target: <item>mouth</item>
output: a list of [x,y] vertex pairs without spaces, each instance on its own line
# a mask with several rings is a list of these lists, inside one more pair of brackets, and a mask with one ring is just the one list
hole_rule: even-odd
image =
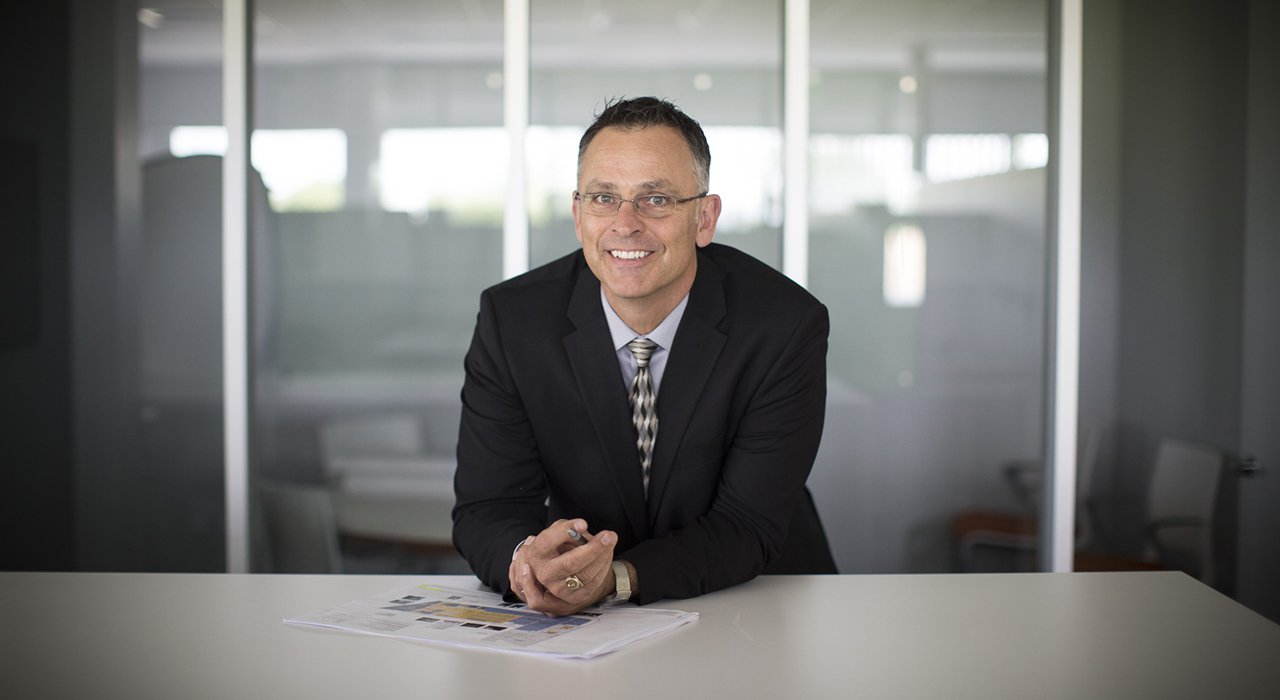
[[630,251],[620,250],[609,250],[610,255],[617,259],[628,260],[638,260],[646,257],[652,254],[652,251],[634,250]]

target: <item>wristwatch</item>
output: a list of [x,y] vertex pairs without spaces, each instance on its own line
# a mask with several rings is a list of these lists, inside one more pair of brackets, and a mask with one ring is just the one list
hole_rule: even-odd
[[614,559],[611,565],[615,578],[615,592],[601,600],[599,606],[604,607],[619,605],[626,602],[631,598],[632,594],[630,577],[625,563]]

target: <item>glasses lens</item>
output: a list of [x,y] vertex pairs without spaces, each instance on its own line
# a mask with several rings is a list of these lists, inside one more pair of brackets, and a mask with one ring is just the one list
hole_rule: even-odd
[[605,194],[593,193],[582,196],[582,207],[589,215],[607,215],[612,214],[619,208],[619,201],[617,197]]
[[675,199],[671,197],[662,195],[653,195],[636,199],[637,206],[641,214],[647,217],[656,218],[664,217],[669,215],[674,211],[675,205]]

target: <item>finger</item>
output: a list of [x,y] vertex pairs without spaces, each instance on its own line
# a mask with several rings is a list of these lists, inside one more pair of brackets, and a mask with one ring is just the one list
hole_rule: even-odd
[[512,559],[515,560],[522,550],[533,544],[535,537],[534,535],[529,535],[514,549]]
[[530,535],[516,548],[511,562],[509,565],[509,581],[512,591],[523,600],[524,596],[523,589],[525,587],[521,580],[523,577],[523,569],[527,562],[525,555],[529,545],[534,541],[535,537]]
[[573,521],[561,519],[556,521],[535,536],[529,545],[520,549],[529,550],[533,560],[544,560],[553,558],[560,553],[560,548],[569,540],[568,531],[573,528]]
[[[548,566],[534,570],[534,574],[542,587],[565,601],[577,604],[596,600],[611,571],[613,545],[617,539],[615,534],[607,531],[592,542],[550,562]],[[589,553],[588,548],[598,555],[590,559],[583,559],[582,555]]]
[[509,567],[509,581],[512,592],[521,600],[525,601],[524,589],[525,585],[521,571],[523,564],[513,560]]
[[526,582],[525,592],[527,596],[526,603],[529,608],[539,612],[555,615],[568,614],[563,611],[570,607],[567,603],[557,598],[542,587],[532,575],[531,571],[526,564],[523,574],[523,578]]
[[589,534],[586,522],[580,519],[571,522],[566,530],[566,535],[569,541],[568,543],[576,547],[587,543]]
[[581,565],[573,564],[579,568],[571,575],[576,575],[585,585],[574,592],[580,595],[572,596],[576,599],[589,590],[596,588],[611,571],[611,564],[613,560],[613,551],[611,547],[602,552],[600,556],[592,559]]
[[549,593],[544,593],[527,604],[528,609],[545,614],[550,617],[558,617],[571,615],[586,607],[586,603],[570,603],[562,600]]
[[522,567],[525,562],[523,550],[527,548],[534,540],[534,536],[530,535],[515,548],[509,567],[509,581],[514,590],[517,586],[517,580],[521,575]]
[[542,594],[542,589],[536,578],[532,576],[530,567],[525,563],[518,574],[518,579],[521,591],[527,602],[531,601]]
[[548,559],[577,547],[587,544],[591,537],[586,521],[581,519],[567,520],[562,519],[555,522],[538,535],[538,552]]
[[578,575],[584,582],[590,581],[593,589],[596,588],[606,580],[612,573],[612,569],[611,565],[613,560],[612,553],[610,556],[604,557],[594,560],[588,564],[580,571]]
[[581,575],[584,570],[591,569],[593,564],[599,566],[601,561],[606,566],[612,559],[613,551],[617,541],[617,535],[611,531],[605,531],[590,539],[587,543],[562,554],[535,569],[538,578],[545,585],[554,579],[562,579],[575,574]]
[[531,570],[533,578],[537,581],[540,591],[570,603],[580,602],[599,586],[599,582],[591,577],[597,572],[596,568],[566,573],[562,570],[558,570],[554,576],[548,576],[536,569]]

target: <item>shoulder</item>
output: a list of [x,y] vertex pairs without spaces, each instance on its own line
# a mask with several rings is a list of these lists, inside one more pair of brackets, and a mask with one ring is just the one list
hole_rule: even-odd
[[578,250],[556,260],[488,288],[482,293],[482,311],[487,307],[502,314],[526,314],[542,311],[558,311],[563,314],[569,303],[582,271],[587,268],[582,252]]
[[823,308],[821,303],[805,289],[777,270],[746,253],[731,246],[713,243],[700,250],[699,275],[705,268],[711,277],[718,278],[724,291],[725,309],[730,316],[748,314],[752,316],[798,316],[810,311]]

